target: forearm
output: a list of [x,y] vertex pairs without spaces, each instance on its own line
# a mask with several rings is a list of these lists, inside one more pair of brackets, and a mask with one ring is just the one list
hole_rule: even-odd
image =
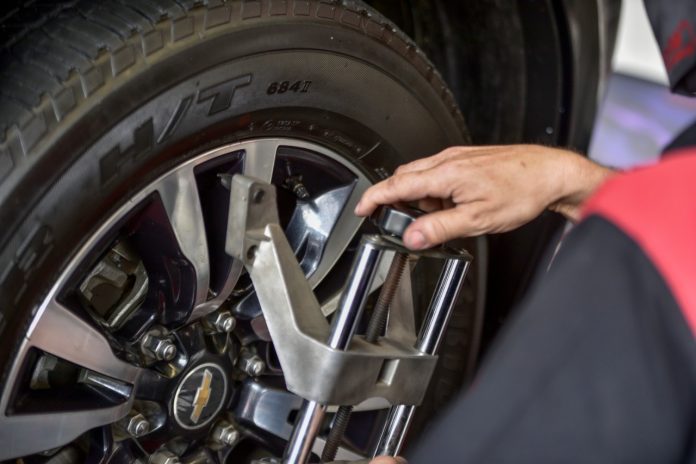
[[583,203],[609,178],[615,174],[615,170],[596,163],[583,156],[568,152],[563,152],[562,166],[559,170],[561,181],[558,191],[558,198],[551,202],[549,209],[561,214],[569,220],[575,222],[579,221]]

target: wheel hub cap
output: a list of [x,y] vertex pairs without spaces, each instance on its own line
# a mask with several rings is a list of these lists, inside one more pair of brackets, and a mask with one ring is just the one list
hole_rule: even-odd
[[222,408],[227,397],[228,386],[227,378],[222,368],[216,364],[206,363],[196,367],[185,376],[177,388],[174,396],[172,405],[173,415],[178,425],[186,429],[197,429],[209,424]]

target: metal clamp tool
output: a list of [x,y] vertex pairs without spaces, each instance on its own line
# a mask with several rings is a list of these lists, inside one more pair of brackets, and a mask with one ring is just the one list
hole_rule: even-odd
[[[401,235],[413,218],[408,212],[391,208],[383,208],[375,221],[384,235],[365,235],[362,240],[330,328],[279,224],[274,187],[270,184],[237,174],[231,181],[231,203],[228,220],[227,253],[243,262],[255,287],[285,378],[288,390],[305,399],[282,463],[306,464],[328,405],[355,405],[369,398],[382,397],[393,405],[377,451],[381,454],[394,454],[399,451],[415,407],[422,401],[437,360],[435,354],[471,259],[467,252],[443,247],[416,253],[447,260],[420,333],[416,338],[412,315],[398,305],[389,309],[389,301],[384,301],[385,313],[371,323],[365,336],[355,335],[382,253],[393,250],[403,260],[411,253],[400,241]],[[390,288],[385,281],[380,299]],[[400,271],[392,263],[394,274]],[[386,309],[391,312],[386,322]],[[379,337],[385,324],[384,336]]]

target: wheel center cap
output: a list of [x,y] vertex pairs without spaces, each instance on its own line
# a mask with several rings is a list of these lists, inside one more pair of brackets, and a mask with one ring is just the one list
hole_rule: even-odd
[[185,429],[194,429],[205,426],[216,416],[223,406],[227,393],[227,378],[222,368],[216,364],[206,363],[198,366],[189,372],[183,379],[177,388],[174,396],[172,408],[176,422]]

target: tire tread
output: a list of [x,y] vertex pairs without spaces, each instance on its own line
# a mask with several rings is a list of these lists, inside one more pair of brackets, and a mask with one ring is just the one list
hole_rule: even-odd
[[[67,127],[71,114],[99,103],[104,92],[126,80],[125,71],[141,72],[160,54],[171,53],[210,34],[218,34],[224,24],[242,24],[274,18],[295,20],[298,25],[310,20],[352,29],[389,48],[413,65],[436,92],[460,128],[464,128],[464,121],[459,109],[441,76],[412,40],[381,15],[357,0],[242,0],[238,1],[200,0],[72,0],[43,3],[27,1],[0,19],[0,189],[23,178],[50,142],[50,137]],[[2,224],[5,229],[0,237],[0,247],[14,254],[5,263],[7,268],[0,273],[0,290],[30,285],[23,272],[12,274],[26,259],[10,245],[8,237],[16,238],[25,235],[32,239],[31,251],[43,256],[52,245],[51,229],[38,218],[28,218],[12,213],[10,224]],[[3,329],[4,313],[11,311],[12,305],[0,305],[0,334]],[[31,205],[14,206],[25,215],[31,214]],[[31,225],[33,233],[22,231]]]
[[[26,137],[44,137],[48,132],[23,130],[31,123],[26,118],[40,118],[48,107],[58,114],[56,124],[80,104],[67,105],[64,101],[56,101],[58,96],[78,87],[83,98],[88,98],[127,69],[143,63],[145,58],[164,49],[170,44],[192,38],[199,26],[203,34],[231,21],[253,21],[264,17],[279,16],[299,18],[311,17],[336,23],[358,30],[387,46],[410,61],[438,92],[450,111],[458,121],[463,121],[453,97],[437,71],[409,38],[392,24],[360,2],[353,0],[244,0],[237,2],[186,0],[74,0],[40,5],[28,2],[15,9],[0,20],[0,27],[3,33],[0,49],[0,62],[3,70],[0,79],[0,150],[11,144],[10,138],[24,132]],[[21,147],[37,146],[39,139],[22,142]],[[15,84],[23,79],[31,80],[31,86]],[[107,73],[103,62],[110,63]],[[22,157],[31,156],[25,151]],[[162,34],[154,30],[168,31]]]

